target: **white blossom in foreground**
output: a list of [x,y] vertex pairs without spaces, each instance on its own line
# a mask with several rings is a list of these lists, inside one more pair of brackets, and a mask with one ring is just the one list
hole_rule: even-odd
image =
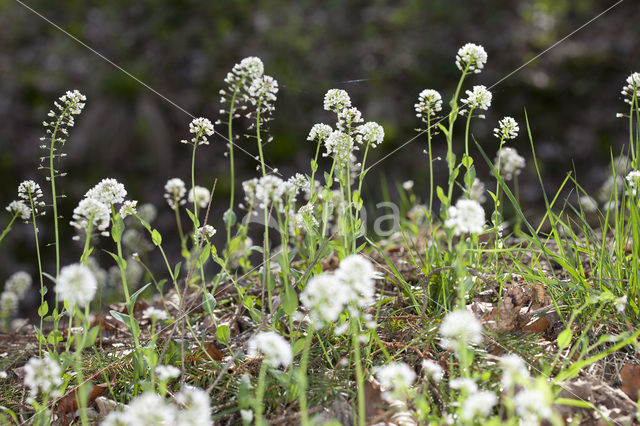
[[449,385],[452,389],[461,390],[469,394],[476,393],[478,389],[477,385],[473,379],[467,378],[455,378],[450,381]]
[[137,201],[135,200],[127,200],[126,202],[125,200],[119,211],[119,213],[122,219],[126,218],[127,216],[136,215],[137,215]]
[[194,193],[195,195],[195,200],[196,204],[201,208],[206,208],[210,201],[210,193],[208,189],[201,186],[196,186],[188,191],[188,199],[189,203],[194,203]]
[[335,322],[351,299],[351,290],[347,287],[336,277],[332,274],[324,273],[311,278],[303,291],[300,295],[300,299],[302,303],[309,311],[312,322],[316,328],[321,328],[325,325]]
[[42,207],[46,204],[40,199],[43,197],[43,193],[39,184],[38,184],[32,180],[27,180],[20,183],[18,187],[18,197],[24,201],[27,206],[30,206],[33,202],[33,207],[35,211],[36,215],[39,214],[38,207]]
[[415,380],[416,375],[412,368],[403,362],[393,362],[386,365],[373,369],[377,379],[383,388],[389,390],[404,390],[411,386]]
[[171,209],[176,210],[178,205],[183,205],[187,202],[183,199],[186,193],[186,188],[185,184],[183,180],[179,178],[171,178],[166,182],[165,187],[165,192],[164,197],[169,205]]
[[426,123],[428,122],[430,117],[434,116],[442,110],[442,97],[438,91],[431,89],[426,89],[419,93],[418,102],[413,106],[416,112],[416,116]]
[[114,204],[118,204],[123,202],[127,194],[127,192],[123,184],[112,178],[104,179],[92,188],[85,194],[85,198],[93,199],[103,203],[110,208]]
[[548,419],[552,414],[551,406],[546,396],[542,391],[535,389],[524,389],[517,393],[514,399],[516,414],[520,416],[527,424],[539,424],[539,419]]
[[464,71],[466,68],[469,72],[480,73],[487,61],[488,56],[483,46],[472,43],[468,43],[459,49],[456,55],[456,65],[460,71]]
[[290,344],[280,335],[274,332],[259,332],[249,343],[247,356],[251,358],[264,357],[264,362],[275,368],[279,366],[288,367],[291,363],[293,356]]
[[352,291],[352,295],[351,299],[360,307],[367,307],[371,305],[373,301],[375,280],[378,276],[372,263],[362,255],[355,254],[345,258],[340,262],[339,267],[335,273],[336,277],[345,285],[346,284]]
[[69,303],[70,305],[82,307],[93,300],[97,287],[97,282],[93,274],[89,268],[80,264],[72,264],[62,268],[56,280],[55,290],[61,300]]
[[174,398],[181,408],[177,417],[177,426],[207,426],[212,425],[211,416],[210,399],[208,395],[204,390],[191,386],[186,385]]
[[159,381],[167,381],[173,378],[176,378],[180,376],[181,370],[173,366],[160,365],[155,368],[154,371]]
[[439,382],[443,378],[444,372],[443,368],[437,363],[431,360],[426,359],[422,361],[422,367],[428,377],[432,378],[435,382]]
[[96,231],[104,236],[108,236],[107,230],[110,224],[110,218],[111,212],[108,205],[94,198],[83,198],[74,210],[70,225],[85,233]]
[[626,80],[627,84],[622,88],[621,94],[625,97],[624,101],[631,105],[635,96],[636,100],[639,98],[640,90],[640,73],[635,72],[628,76]]
[[484,418],[489,416],[494,406],[497,404],[498,400],[497,396],[493,392],[485,391],[478,391],[480,392],[471,393],[462,404],[460,416],[462,420],[470,421],[477,417]]
[[262,76],[264,71],[264,65],[260,58],[256,57],[246,57],[238,63],[234,65],[231,72],[228,73],[224,81],[234,89],[245,85],[249,85],[253,80]]
[[410,191],[414,186],[414,181],[412,180],[408,180],[402,183],[403,190]]
[[[492,93],[483,85],[477,85],[472,88],[472,90],[466,90],[467,98],[461,99],[461,103],[465,104],[469,109],[477,109],[486,110],[490,107],[492,99]],[[462,115],[463,111],[460,112]]]
[[497,139],[504,140],[515,139],[519,132],[519,126],[515,119],[511,117],[507,116],[498,122],[498,127],[493,129],[494,135]]
[[357,128],[358,136],[356,140],[360,144],[365,144],[370,143],[372,148],[374,148],[383,142],[385,133],[383,127],[377,123],[373,122],[368,122],[361,125]]
[[445,227],[450,228],[454,230],[455,235],[459,235],[465,233],[478,234],[482,232],[485,222],[485,212],[481,205],[476,200],[459,199],[454,206],[449,207],[448,212],[449,217],[445,222]]
[[476,177],[469,191],[469,198],[481,204],[486,201],[485,191],[485,187],[484,183],[477,178]]
[[29,207],[21,200],[13,200],[5,209],[12,214],[26,221],[30,218],[31,211]]
[[49,355],[46,355],[42,358],[32,358],[25,364],[24,369],[25,374],[24,383],[30,390],[30,397],[34,398],[40,393],[55,397],[59,395],[58,388],[64,382],[61,377],[62,371],[58,363],[49,357]]
[[624,313],[628,301],[627,294],[623,296],[618,298],[617,297],[614,303],[617,312],[620,314]]
[[314,125],[311,129],[307,138],[308,141],[324,141],[330,136],[333,131],[332,127],[326,124],[319,123]]
[[343,90],[339,89],[331,89],[324,95],[324,109],[328,111],[332,111],[336,113],[344,108],[347,108],[351,106],[351,101],[349,96],[347,92]]
[[529,378],[529,372],[526,364],[522,358],[514,354],[509,354],[500,358],[500,365],[503,371],[501,379],[502,387],[505,389],[511,389],[516,384],[524,380]]
[[526,164],[525,159],[516,152],[518,151],[513,148],[507,147],[502,149],[500,164],[498,164],[498,159],[497,157],[494,165],[497,169],[500,165],[500,173],[503,178],[508,181],[512,179],[515,176],[519,175]]
[[195,136],[189,141],[185,140],[180,141],[185,144],[189,143],[200,145],[208,145],[209,143],[207,136],[210,136],[214,134],[214,127],[210,120],[206,118],[199,117],[192,120],[189,125],[189,132]]
[[20,299],[23,298],[32,285],[32,277],[27,272],[23,271],[18,271],[11,275],[5,283],[4,291],[9,291],[15,293]]
[[125,418],[129,426],[169,426],[175,424],[178,418],[176,408],[159,395],[151,392],[146,392],[134,398],[125,409]]
[[461,345],[467,346],[480,344],[482,341],[482,326],[473,313],[466,310],[457,310],[451,312],[446,315],[440,326],[439,333],[442,337],[441,343],[443,347],[456,350]]

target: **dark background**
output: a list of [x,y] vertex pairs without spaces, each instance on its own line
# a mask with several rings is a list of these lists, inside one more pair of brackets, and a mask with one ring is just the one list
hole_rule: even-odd
[[[80,1],[24,0],[25,3],[194,115],[217,120],[224,75],[245,56],[256,55],[264,61],[266,73],[278,79],[280,90],[271,129],[274,141],[266,147],[266,160],[286,177],[298,171],[307,171],[314,147],[305,138],[314,122],[334,123],[334,118],[322,110],[322,95],[332,87],[345,88],[366,119],[383,124],[387,139],[371,156],[373,162],[413,137],[420,124],[412,110],[418,94],[424,88],[437,89],[448,102],[460,75],[453,62],[457,49],[468,41],[484,45],[490,58],[484,72],[468,79],[466,85],[491,85],[616,2],[589,0],[472,0],[262,1],[233,0],[217,1],[136,0]],[[37,170],[42,123],[53,101],[67,89],[78,89],[88,97],[87,105],[71,134],[62,168],[69,175],[56,181],[67,198],[63,200],[63,265],[77,260],[82,248],[71,242],[70,215],[83,193],[105,176],[124,182],[132,198],[158,205],[160,215],[155,225],[170,236],[174,220],[162,197],[165,180],[178,176],[189,182],[190,150],[178,141],[186,137],[190,117],[13,0],[0,0],[0,204],[4,207],[15,197],[18,183],[31,177],[49,194],[43,174]],[[490,132],[503,115],[515,116],[524,131],[524,107],[529,114],[545,185],[552,192],[574,166],[580,183],[593,191],[604,179],[611,150],[618,153],[627,139],[627,123],[614,115],[627,109],[619,93],[629,73],[640,70],[639,2],[627,0],[494,88],[494,102],[485,119],[474,121],[472,132],[492,157],[498,145]],[[417,139],[383,162],[367,178],[368,200],[381,201],[381,178],[393,183],[413,178],[419,198],[426,196],[425,138]],[[209,146],[200,148],[197,160],[197,183],[206,187],[218,178],[211,223],[222,231],[221,212],[227,208],[229,188],[225,141],[216,135]],[[0,281],[19,268],[35,273],[32,227],[18,223],[0,248]],[[521,194],[526,211],[535,212],[540,202],[540,186],[529,163],[521,178]],[[238,182],[256,176],[254,159],[237,151]],[[39,223],[44,243],[52,242],[51,212]],[[513,145],[529,160],[531,153],[523,130]],[[44,248],[45,270],[52,271],[53,248]],[[253,139],[241,139],[238,143],[251,152],[257,152]],[[480,177],[488,178],[487,167],[476,152]],[[436,155],[444,155],[445,143],[441,136],[435,143]],[[439,177],[444,179],[445,162],[438,162]],[[1,214],[0,228],[8,221],[8,213]],[[462,144],[462,127],[458,128],[458,142]]]

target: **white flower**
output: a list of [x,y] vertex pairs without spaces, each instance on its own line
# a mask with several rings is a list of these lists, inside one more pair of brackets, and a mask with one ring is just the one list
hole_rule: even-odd
[[138,216],[144,220],[149,223],[155,220],[157,216],[157,208],[153,204],[149,203],[145,203],[137,208]]
[[412,368],[403,362],[392,362],[381,367],[378,367],[374,369],[375,374],[382,387],[386,389],[405,389],[411,386],[415,380],[416,375]]
[[640,96],[640,73],[635,72],[630,75],[626,78],[627,85],[624,86],[621,92],[625,97],[624,101],[629,104],[633,104],[633,100],[634,96],[637,100]]
[[55,290],[61,300],[69,302],[73,306],[77,306],[82,307],[93,300],[97,287],[97,282],[93,274],[89,268],[80,264],[72,264],[62,268],[56,280]]
[[38,214],[37,207],[45,206],[45,203],[39,199],[43,198],[43,193],[39,184],[38,184],[32,180],[27,180],[20,183],[18,187],[18,197],[24,200],[25,204],[30,205],[32,202],[37,214]]
[[100,426],[129,426],[130,424],[128,420],[128,417],[125,412],[119,411],[111,411],[103,420],[100,424]]
[[74,210],[71,223],[70,224],[77,229],[86,233],[87,232],[97,230],[101,235],[108,236],[107,230],[110,224],[110,215],[111,213],[108,205],[100,201],[93,198],[83,198]]
[[507,147],[502,149],[500,161],[500,164],[498,164],[498,157],[494,165],[497,169],[500,165],[500,173],[504,178],[505,180],[509,181],[515,176],[519,175],[526,164],[525,159],[516,152],[518,151],[513,148]]
[[347,92],[343,90],[339,89],[331,89],[324,95],[324,109],[328,111],[338,112],[343,109],[351,106],[351,101],[349,96]]
[[200,242],[204,243],[204,242],[209,240],[217,232],[215,228],[213,226],[209,225],[204,225],[196,230],[194,234],[194,240],[199,244]]
[[462,390],[467,393],[470,394],[477,392],[478,390],[477,384],[472,379],[468,378],[455,378],[450,381],[449,386],[453,389]]
[[62,371],[57,362],[50,358],[47,353],[43,358],[32,358],[25,364],[24,369],[25,375],[24,382],[26,386],[30,388],[30,394],[33,399],[39,393],[45,394],[51,396],[58,396],[57,388],[64,382],[61,377]]
[[493,408],[498,402],[497,396],[493,392],[485,391],[482,391],[473,393],[468,396],[463,403],[461,409],[461,420],[470,421],[477,417],[486,418],[491,412]]
[[532,420],[533,419],[537,420],[541,418],[544,419],[551,417],[552,413],[551,408],[546,396],[542,391],[534,389],[531,390],[527,389],[523,389],[515,396],[514,401],[516,413],[524,419]]
[[126,218],[128,216],[133,215],[137,215],[137,201],[135,200],[128,200],[124,202],[119,211],[119,213],[122,219]]
[[371,305],[373,301],[375,280],[380,275],[376,272],[372,263],[362,255],[354,254],[345,258],[340,262],[339,267],[335,272],[336,277],[344,284],[346,284],[352,291],[352,301],[356,303],[359,307],[367,307]]
[[485,190],[485,186],[483,182],[482,182],[476,177],[469,191],[469,199],[474,200],[480,204],[484,203],[486,201],[486,197],[484,194]]
[[349,108],[344,108],[338,111],[337,114],[338,121],[336,126],[338,130],[350,134],[351,129],[355,128],[357,124],[363,122],[362,115],[360,111],[354,107],[347,107]]
[[627,174],[626,179],[630,188],[631,188],[632,192],[634,196],[636,195],[638,186],[640,182],[640,171],[634,170]]
[[16,294],[20,299],[23,298],[26,293],[30,288],[32,284],[32,277],[27,272],[23,271],[18,271],[11,275],[8,279],[5,284],[4,290],[12,292]]
[[264,75],[254,79],[248,89],[249,99],[253,105],[259,105],[262,112],[271,111],[277,98],[278,88],[278,82],[271,76]]
[[148,318],[152,320],[153,321],[162,321],[167,319],[168,318],[168,314],[165,310],[161,310],[154,307],[147,307],[143,312],[143,318]]
[[501,381],[503,389],[510,389],[521,380],[529,378],[529,372],[526,364],[522,358],[514,354],[509,354],[500,358],[500,365],[503,371]]
[[437,115],[436,113],[442,110],[442,98],[440,94],[435,90],[430,89],[426,89],[419,93],[418,102],[413,106],[416,112],[416,116],[421,119],[425,122],[427,122],[429,117]]
[[485,222],[485,212],[481,205],[476,200],[459,199],[454,206],[449,207],[448,212],[449,217],[445,222],[445,226],[454,230],[455,235],[459,235],[462,233],[478,234],[482,232]]
[[243,182],[243,188],[245,192],[245,198],[248,204],[253,205],[257,200],[259,209],[268,209],[271,204],[277,205],[280,211],[284,212],[284,201],[294,202],[297,191],[296,185],[291,182],[286,182],[276,176],[268,175],[258,179],[256,178]]
[[[41,141],[49,141],[53,144],[63,145],[66,141],[70,128],[76,124],[73,116],[81,113],[85,105],[86,97],[76,90],[68,91],[53,103],[57,111],[50,110],[47,115],[51,120],[42,123],[45,128],[46,135],[40,138]],[[40,147],[50,153],[51,145],[44,144]],[[41,157],[41,161],[48,157],[48,155]]]
[[307,204],[300,207],[297,212],[295,218],[296,222],[296,226],[301,229],[304,229],[307,220],[312,226],[317,227],[319,226],[319,222],[317,220],[314,215],[314,204]]
[[403,190],[410,191],[414,186],[414,181],[412,180],[408,180],[402,183]]
[[490,107],[492,99],[492,93],[483,85],[476,85],[478,86],[473,86],[472,90],[466,90],[467,98],[461,99],[461,103],[465,104],[471,109],[479,109],[486,110]]
[[456,57],[456,66],[462,71],[466,69],[471,72],[480,73],[487,61],[488,57],[486,51],[482,46],[471,43],[467,43],[458,50]]
[[176,402],[182,407],[177,417],[177,426],[205,426],[212,425],[211,416],[210,399],[208,395],[204,390],[191,386],[186,385],[175,397]]
[[514,139],[517,137],[519,130],[519,126],[515,119],[511,117],[507,116],[498,122],[498,127],[493,130],[495,137],[502,140]]
[[428,377],[431,377],[435,382],[439,382],[443,378],[444,374],[444,370],[440,365],[435,362],[431,360],[424,359],[422,362],[422,367]]
[[59,98],[59,100],[67,111],[71,114],[76,115],[80,114],[85,105],[84,101],[86,101],[86,96],[81,93],[77,90],[71,91],[66,91],[66,93]]
[[127,195],[127,192],[123,184],[119,183],[116,179],[109,178],[104,179],[86,193],[84,198],[90,198],[101,202],[110,207],[114,204],[122,203]]
[[325,324],[335,322],[343,311],[346,304],[348,304],[351,298],[351,291],[336,277],[332,274],[324,273],[311,278],[300,295],[300,299],[303,305],[309,310],[312,321],[315,327],[322,328]]
[[186,188],[185,184],[183,180],[179,178],[172,178],[167,181],[165,185],[165,192],[164,197],[169,205],[171,209],[175,210],[178,205],[182,205],[187,202],[183,199],[186,193]]
[[241,417],[243,421],[247,423],[251,423],[253,419],[254,415],[252,410],[240,410]]
[[376,148],[375,147],[383,142],[384,136],[384,128],[377,123],[373,122],[368,122],[360,126],[356,129],[360,137],[357,139],[360,144],[365,143],[370,143],[372,147]]
[[159,365],[154,370],[158,380],[163,381],[167,381],[173,378],[176,378],[180,376],[181,370],[173,366]]
[[225,79],[226,83],[235,88],[239,88],[242,83],[242,85],[249,84],[255,79],[263,75],[264,70],[264,66],[260,58],[256,57],[247,57],[242,59],[240,63],[235,64],[231,72],[228,73]]
[[200,186],[196,186],[188,191],[188,199],[189,203],[194,203],[194,193],[195,195],[196,204],[201,208],[205,208],[208,206],[210,199],[210,193],[208,189]]
[[332,127],[328,125],[324,124],[315,124],[311,129],[307,138],[307,140],[312,141],[316,140],[323,141],[328,138],[333,131]]
[[8,376],[6,372],[4,371],[0,371],[0,379],[6,379]]
[[14,315],[17,311],[19,303],[19,298],[17,294],[9,290],[5,289],[0,296],[0,316],[8,318]]
[[13,200],[6,208],[7,211],[19,217],[23,220],[28,220],[30,217],[31,211],[29,207],[21,200]]
[[344,166],[349,161],[353,148],[353,139],[349,135],[338,130],[335,130],[325,141],[325,145],[326,153],[322,154],[325,156],[333,156],[340,167]]
[[593,198],[587,195],[582,195],[580,198],[580,202],[582,207],[586,213],[594,213],[597,211],[598,207],[597,201]]
[[158,394],[150,392],[146,392],[134,398],[125,409],[125,416],[127,421],[130,426],[168,426],[173,425],[177,422],[178,418],[176,410],[174,406],[168,403]]
[[459,345],[476,345],[482,343],[482,327],[480,323],[472,313],[466,310],[456,310],[447,314],[441,324],[439,332],[442,337],[441,345],[447,348],[456,350]]
[[[196,135],[189,141],[193,144],[204,145],[208,145],[209,143],[207,136],[210,136],[214,134],[214,127],[210,120],[206,118],[199,117],[192,120],[189,125],[189,133]],[[181,143],[190,143],[186,140],[182,140]]]
[[614,303],[617,312],[621,314],[624,312],[628,299],[627,300],[627,295],[625,295],[621,297],[616,299]]
[[251,358],[255,358],[263,356],[266,363],[272,367],[276,368],[279,366],[288,367],[291,363],[293,356],[290,344],[281,336],[274,332],[259,332],[249,343],[247,356]]

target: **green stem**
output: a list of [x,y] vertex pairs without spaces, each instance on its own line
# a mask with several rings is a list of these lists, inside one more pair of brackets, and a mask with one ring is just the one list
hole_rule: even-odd
[[431,123],[430,125],[431,117],[428,113],[427,122],[428,149],[429,167],[429,208],[428,210],[430,215],[432,215],[433,191],[433,167],[432,148],[431,144],[432,140],[431,127]]
[[258,386],[256,391],[256,395],[254,403],[255,421],[257,426],[261,426],[265,424],[263,417],[264,407],[263,402],[265,390],[266,382],[267,364],[263,361],[260,369],[258,381]]
[[308,414],[308,410],[306,394],[307,386],[307,369],[311,342],[313,334],[309,329],[305,337],[303,351],[298,372],[299,390],[299,399],[301,418],[301,422],[303,426],[310,425]]
[[18,215],[18,213],[14,213],[14,214],[9,223],[4,230],[0,236],[0,243],[10,231],[12,227],[12,225],[16,219]]
[[244,77],[235,89],[230,102],[228,121],[229,159],[230,157],[230,176],[231,182],[230,193],[229,216],[226,226],[227,236],[227,247],[230,247],[231,235],[231,226],[232,226],[230,218],[233,214],[235,189],[235,170],[234,161],[233,138],[233,134],[232,123],[236,99],[238,91],[238,87],[244,83]]
[[[34,201],[30,192],[29,193],[29,199],[31,208],[33,225],[37,259],[39,277],[40,285],[40,299],[41,301],[40,306],[44,306],[45,287],[44,287],[42,266],[41,257],[39,246],[38,230],[37,228]],[[43,315],[39,315],[40,319],[40,325],[39,332],[42,337],[43,322],[43,318],[49,312],[45,312]],[[40,356],[42,352],[42,344],[41,339],[38,339],[38,344],[39,352]]]
[[355,368],[357,387],[357,397],[358,419],[357,424],[360,426],[365,426],[365,406],[364,383],[364,376],[362,371],[358,325],[356,319],[350,318],[349,320],[351,329]]

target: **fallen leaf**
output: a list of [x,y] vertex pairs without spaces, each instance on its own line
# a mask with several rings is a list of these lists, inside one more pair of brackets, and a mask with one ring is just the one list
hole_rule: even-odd
[[545,315],[526,325],[521,330],[526,333],[537,333],[541,334],[545,332],[551,325],[549,321],[546,317]]
[[[59,399],[55,409],[57,415],[64,418],[71,414],[73,416],[78,407],[77,408],[76,393],[76,387],[71,391],[66,393],[63,397]],[[97,385],[93,385],[89,394],[87,404],[90,404],[104,392],[107,388],[107,384],[101,384]]]
[[632,364],[625,364],[620,372],[621,384],[621,388],[632,400],[637,401],[638,399],[638,392],[640,389],[640,365]]

